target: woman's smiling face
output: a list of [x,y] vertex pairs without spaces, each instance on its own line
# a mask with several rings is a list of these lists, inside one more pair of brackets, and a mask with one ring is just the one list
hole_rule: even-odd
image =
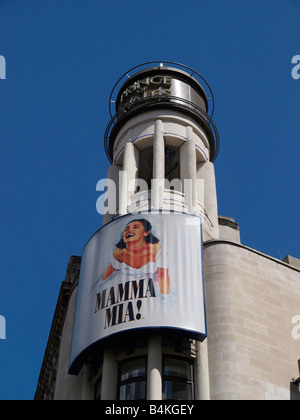
[[143,223],[138,221],[133,221],[128,224],[124,230],[122,237],[124,242],[127,243],[133,242],[137,242],[139,241],[149,234],[151,232],[145,232]]

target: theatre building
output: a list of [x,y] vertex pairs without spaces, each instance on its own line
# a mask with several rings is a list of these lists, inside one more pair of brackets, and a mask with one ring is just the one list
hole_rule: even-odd
[[97,210],[103,213],[103,224],[86,243],[81,256],[71,256],[59,295],[40,373],[35,398],[41,400],[293,400],[299,399],[300,319],[300,260],[290,255],[281,261],[241,243],[239,226],[233,217],[219,216],[214,167],[219,148],[219,133],[213,121],[214,97],[211,88],[200,74],[186,66],[167,61],[146,63],[133,68],[117,81],[109,98],[111,118],[104,135],[104,145],[108,160],[107,179],[98,181]]

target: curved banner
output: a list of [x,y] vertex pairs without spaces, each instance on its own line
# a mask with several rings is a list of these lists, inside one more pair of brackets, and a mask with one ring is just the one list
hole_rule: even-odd
[[130,214],[119,218],[102,227],[89,241],[83,251],[80,274],[71,352],[69,373],[77,374],[83,363],[89,356],[94,348],[103,340],[115,334],[136,329],[179,329],[184,335],[201,340],[206,334],[205,306],[202,258],[202,227],[201,218],[185,214],[144,213],[142,214]]

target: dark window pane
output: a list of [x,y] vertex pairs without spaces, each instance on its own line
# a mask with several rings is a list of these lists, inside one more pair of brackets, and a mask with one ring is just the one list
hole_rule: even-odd
[[[175,179],[180,180],[180,157],[179,148],[172,146],[165,146],[165,176],[164,178],[170,182]],[[138,178],[145,180],[148,186],[149,191],[151,188],[151,182],[153,175],[153,147],[151,146],[140,150],[139,159]],[[179,187],[180,183],[176,182],[178,183],[174,183],[174,189],[182,189]]]
[[144,376],[146,373],[146,364],[145,359],[140,358],[142,359],[137,359],[126,362],[121,364],[120,378],[121,382],[132,378],[136,378],[140,376]]
[[167,358],[165,359],[164,370],[164,375],[173,376],[180,378],[186,379],[187,380],[191,380],[191,365],[189,361],[182,360],[173,358]]
[[136,381],[138,382],[133,382],[123,385],[120,386],[120,394],[119,399],[122,400],[139,400],[146,399],[146,388],[145,381]]
[[168,181],[172,181],[174,179],[180,179],[180,174],[179,153],[179,148],[171,146],[166,146],[165,149],[165,177]]
[[163,394],[164,399],[192,400],[192,384],[188,383],[180,382],[182,381],[165,380],[164,383],[164,392],[163,390],[164,396]]
[[151,188],[151,184],[153,169],[153,147],[151,146],[140,151],[139,158],[138,178],[146,181],[149,191]]

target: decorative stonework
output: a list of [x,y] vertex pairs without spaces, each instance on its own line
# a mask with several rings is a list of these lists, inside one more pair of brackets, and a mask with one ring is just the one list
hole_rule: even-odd
[[65,316],[67,311],[70,295],[73,288],[78,282],[80,269],[81,257],[77,256],[71,256],[69,260],[65,280],[62,282],[49,336],[39,377],[36,393],[34,399],[37,400],[53,400],[56,378],[58,360],[62,330],[64,325]]

